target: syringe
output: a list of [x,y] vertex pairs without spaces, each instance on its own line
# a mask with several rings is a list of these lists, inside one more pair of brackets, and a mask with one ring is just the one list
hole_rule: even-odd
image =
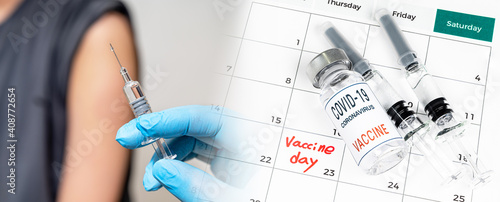
[[[110,42],[111,50],[114,54],[120,66],[120,72],[125,82],[123,90],[128,100],[130,106],[136,118],[142,115],[152,113],[151,108],[146,98],[139,82],[131,79],[126,68],[122,66],[113,47]],[[140,144],[145,145],[154,142],[152,145],[159,159],[173,159],[178,155],[172,154],[168,146],[163,138],[153,138],[149,137]]]
[[493,173],[493,171],[485,168],[479,160],[475,152],[469,151],[462,143],[461,138],[464,134],[467,124],[461,117],[456,114],[450,105],[431,75],[427,71],[424,64],[417,58],[417,53],[411,47],[407,41],[401,30],[396,23],[387,9],[382,9],[376,12],[375,17],[378,22],[388,36],[394,48],[397,52],[399,57],[399,63],[404,66],[404,70],[407,81],[417,97],[424,107],[425,111],[429,117],[435,124],[436,131],[434,131],[434,139],[441,142],[447,142],[453,151],[460,155],[464,155],[469,159],[465,162],[470,166],[473,176],[472,185],[475,187],[479,185],[483,185],[490,181]]

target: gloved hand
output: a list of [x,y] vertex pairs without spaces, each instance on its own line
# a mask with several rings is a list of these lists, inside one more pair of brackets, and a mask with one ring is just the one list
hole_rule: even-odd
[[[229,186],[220,180],[197,168],[183,162],[181,162],[198,155],[208,157],[212,157],[218,150],[236,151],[238,143],[238,137],[235,132],[235,124],[230,120],[221,115],[222,108],[211,106],[184,106],[144,115],[132,120],[120,128],[115,139],[125,148],[132,149],[142,147],[141,143],[148,137],[161,137],[166,139],[173,138],[168,144],[172,153],[177,155],[176,160],[160,159],[155,154],[147,166],[143,180],[144,187],[148,191],[153,191],[157,190],[163,186],[174,195],[182,201],[196,201],[200,198],[221,199],[220,197],[227,197],[227,194],[220,194],[234,188]],[[219,192],[213,193],[214,185],[216,185]],[[213,166],[211,167],[224,168],[228,166]],[[214,174],[218,172],[212,170]],[[206,187],[212,190],[204,189]]]

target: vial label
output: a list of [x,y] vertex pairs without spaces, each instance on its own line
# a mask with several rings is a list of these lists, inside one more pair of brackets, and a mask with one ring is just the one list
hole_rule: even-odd
[[363,158],[370,152],[372,152],[375,148],[394,140],[402,139],[397,130],[378,101],[367,83],[363,82],[359,82],[346,87],[339,91],[326,102],[325,106],[325,110],[339,132],[358,165],[362,162]]

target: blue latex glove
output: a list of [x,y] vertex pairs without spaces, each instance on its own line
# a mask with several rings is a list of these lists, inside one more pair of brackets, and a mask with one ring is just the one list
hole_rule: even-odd
[[201,170],[181,161],[194,157],[199,154],[207,156],[217,150],[220,145],[236,145],[230,140],[225,142],[216,141],[216,136],[227,136],[231,131],[220,114],[222,109],[217,107],[209,106],[183,106],[141,116],[132,120],[120,128],[115,139],[123,146],[129,149],[133,149],[144,146],[140,144],[148,137],[175,138],[169,144],[172,153],[177,155],[176,160],[169,160],[165,159],[159,160],[155,153],[147,166],[143,180],[144,187],[148,191],[153,191],[157,190],[163,186],[174,195],[182,201],[196,201],[200,194],[204,194],[200,185],[215,184],[226,186],[223,182]]

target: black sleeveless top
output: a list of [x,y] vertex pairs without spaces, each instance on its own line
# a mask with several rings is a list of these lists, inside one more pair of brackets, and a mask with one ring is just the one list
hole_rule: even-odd
[[[123,4],[116,1],[94,0],[49,0],[37,1],[25,0],[18,8],[0,27],[0,183],[0,201],[35,201],[42,202],[55,200],[59,182],[65,145],[66,127],[66,102],[68,78],[73,57],[86,30],[98,19],[109,11],[118,11],[128,17],[127,11]],[[124,200],[127,200],[126,188],[124,184]],[[10,190],[16,194],[9,193]]]

